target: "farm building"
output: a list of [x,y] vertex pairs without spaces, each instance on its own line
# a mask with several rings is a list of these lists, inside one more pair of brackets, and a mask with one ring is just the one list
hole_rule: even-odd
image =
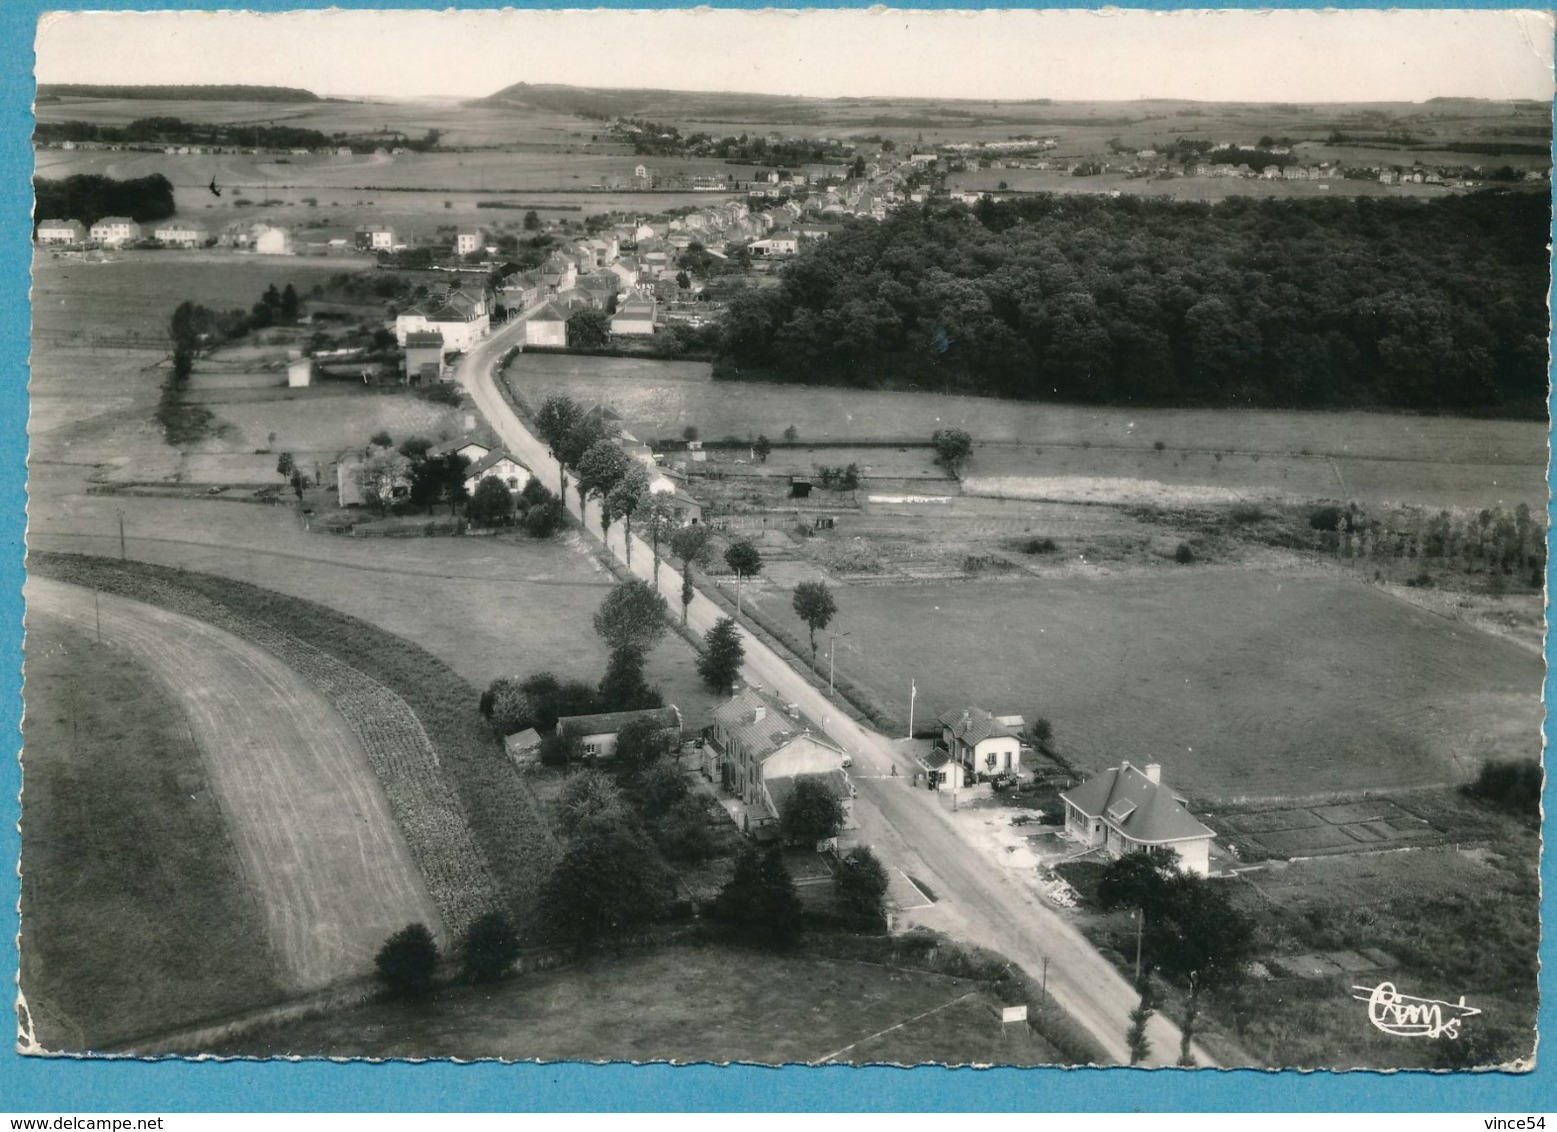
[[89,233],[91,241],[112,247],[136,241],[142,238],[142,228],[138,223],[126,217],[104,217],[92,225]]
[[72,245],[86,242],[87,230],[80,222],[73,219],[67,220],[45,219],[38,223],[36,234],[36,242],[41,245]]
[[292,234],[284,228],[262,225],[253,233],[252,244],[255,254],[272,255],[293,255]]
[[582,756],[588,759],[614,757],[619,733],[634,721],[646,720],[658,726],[665,735],[666,751],[674,750],[681,742],[682,716],[674,704],[663,708],[563,717],[557,720],[557,733],[567,744],[578,743]]
[[465,483],[466,489],[472,496],[482,480],[495,477],[504,483],[511,492],[521,491],[531,479],[531,473],[504,449],[498,448],[487,453],[468,468]]
[[404,370],[408,384],[430,384],[441,380],[445,349],[443,335],[439,330],[409,332],[404,340]]
[[305,357],[293,360],[288,365],[288,386],[294,388],[311,386],[313,375],[313,361],[309,358]]
[[1177,854],[1182,869],[1206,876],[1214,832],[1192,816],[1161,782],[1161,767],[1153,762],[1141,770],[1126,762],[1059,796],[1066,804],[1065,834],[1083,845],[1106,850],[1112,858],[1147,849],[1168,849]]
[[853,793],[844,771],[849,762],[846,754],[823,735],[813,733],[809,723],[794,706],[783,704],[759,689],[747,687],[715,710],[710,731],[716,768],[725,789],[738,796],[747,808],[743,827],[754,832],[764,829],[773,832],[782,812],[781,803],[793,792],[795,778],[840,774],[850,800]]
[[467,351],[490,332],[490,309],[486,294],[453,288],[440,296],[435,296],[402,312],[396,319],[396,342],[404,348],[408,334],[437,331],[442,335],[445,352]]
[[1021,716],[995,716],[983,708],[970,706],[944,713],[939,719],[943,736],[935,742],[938,749],[942,749],[972,777],[1019,774],[1021,744],[1019,732],[1024,723]]
[[652,336],[655,330],[656,302],[652,299],[635,299],[620,304],[611,320],[611,331],[612,335],[635,336]]
[[210,237],[208,230],[202,226],[180,221],[170,221],[155,228],[153,232],[153,238],[165,246],[191,248],[198,248],[207,243]]
[[542,740],[534,728],[527,728],[521,731],[506,737],[504,741],[505,750],[516,767],[523,767],[536,763],[539,759]]
[[553,303],[547,303],[532,312],[526,317],[525,344],[533,346],[566,346],[566,318]]

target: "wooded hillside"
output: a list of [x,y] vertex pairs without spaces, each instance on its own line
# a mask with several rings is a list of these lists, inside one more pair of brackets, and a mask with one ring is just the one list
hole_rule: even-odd
[[944,390],[1031,399],[1175,405],[1440,409],[1538,417],[1545,414],[1549,204],[1543,195],[1493,191],[1432,200],[1263,200],[1235,197],[1213,204],[1051,194],[1009,202],[902,210],[882,223],[858,222],[808,250],[785,270],[780,287],[738,296],[724,319],[718,378]]

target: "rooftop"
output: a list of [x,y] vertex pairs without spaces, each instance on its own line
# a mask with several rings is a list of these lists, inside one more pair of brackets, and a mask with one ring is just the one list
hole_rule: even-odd
[[975,706],[970,706],[945,712],[939,719],[942,726],[950,730],[954,738],[970,745],[974,745],[990,737],[1014,737],[1018,735],[1017,729],[1004,722],[1003,718],[1009,719],[1018,717],[997,717],[985,709]]
[[682,725],[681,715],[675,705],[662,708],[606,713],[558,718],[557,733],[564,737],[574,735],[617,734],[629,724],[640,719],[647,719],[663,729],[680,730]]
[[1213,831],[1192,816],[1167,788],[1143,771],[1126,762],[1117,767],[1105,770],[1089,781],[1061,795],[1064,800],[1090,818],[1101,818],[1135,843],[1157,844],[1215,836]]

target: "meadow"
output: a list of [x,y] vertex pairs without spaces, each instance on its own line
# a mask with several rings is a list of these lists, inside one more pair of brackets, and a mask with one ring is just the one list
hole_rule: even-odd
[[[1164,779],[1195,798],[1224,801],[1462,782],[1475,776],[1485,760],[1538,754],[1543,664],[1536,653],[1395,600],[1363,582],[1195,566],[1175,572],[1012,581],[852,586],[837,591],[838,614],[831,629],[850,634],[838,657],[839,672],[872,690],[907,725],[909,682],[917,683],[916,728],[931,726],[938,713],[968,704],[1051,720],[1059,749],[1089,771],[1129,761],[1162,763]],[[788,591],[771,591],[746,598],[801,641],[806,631],[791,610]]]
[[1215,486],[1234,493],[1415,502],[1441,506],[1484,506],[1542,501],[1545,497],[1546,427],[1540,423],[1361,412],[1259,411],[1090,407],[911,392],[867,391],[747,382],[715,383],[706,364],[523,354],[507,370],[510,388],[533,409],[555,393],[613,408],[630,430],[646,440],[678,441],[686,427],[696,427],[704,440],[765,435],[776,442],[793,426],[799,443],[866,441],[926,442],[937,428],[962,427],[979,443],[963,474],[972,479],[1065,477],[1138,481],[1146,491],[1155,483]]
[[649,953],[518,976],[490,988],[450,988],[432,1004],[377,1003],[246,1035],[217,1052],[244,1056],[434,1057],[604,1061],[807,1063],[834,1056],[837,1063],[1046,1064],[1061,1058],[1025,1026],[1001,1026],[994,997],[975,980],[835,959],[802,951],[784,954],[709,944],[680,944]]
[[23,810],[21,979],[36,1039],[47,1049],[89,1050],[195,1018],[239,1010],[277,999],[282,994],[263,921],[249,890],[206,769],[175,700],[147,668],[128,655],[55,618],[28,616]]

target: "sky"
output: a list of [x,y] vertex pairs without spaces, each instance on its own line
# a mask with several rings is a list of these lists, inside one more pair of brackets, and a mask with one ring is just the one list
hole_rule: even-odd
[[1553,21],[1550,13],[1502,10],[1293,11],[739,11],[335,11],[55,13],[40,20],[35,74],[40,83],[246,83],[303,87],[325,96],[480,97],[517,82],[825,96],[905,96],[984,99],[1090,99],[1181,98],[1211,101],[1419,101],[1439,95],[1550,100],[1553,92]]

